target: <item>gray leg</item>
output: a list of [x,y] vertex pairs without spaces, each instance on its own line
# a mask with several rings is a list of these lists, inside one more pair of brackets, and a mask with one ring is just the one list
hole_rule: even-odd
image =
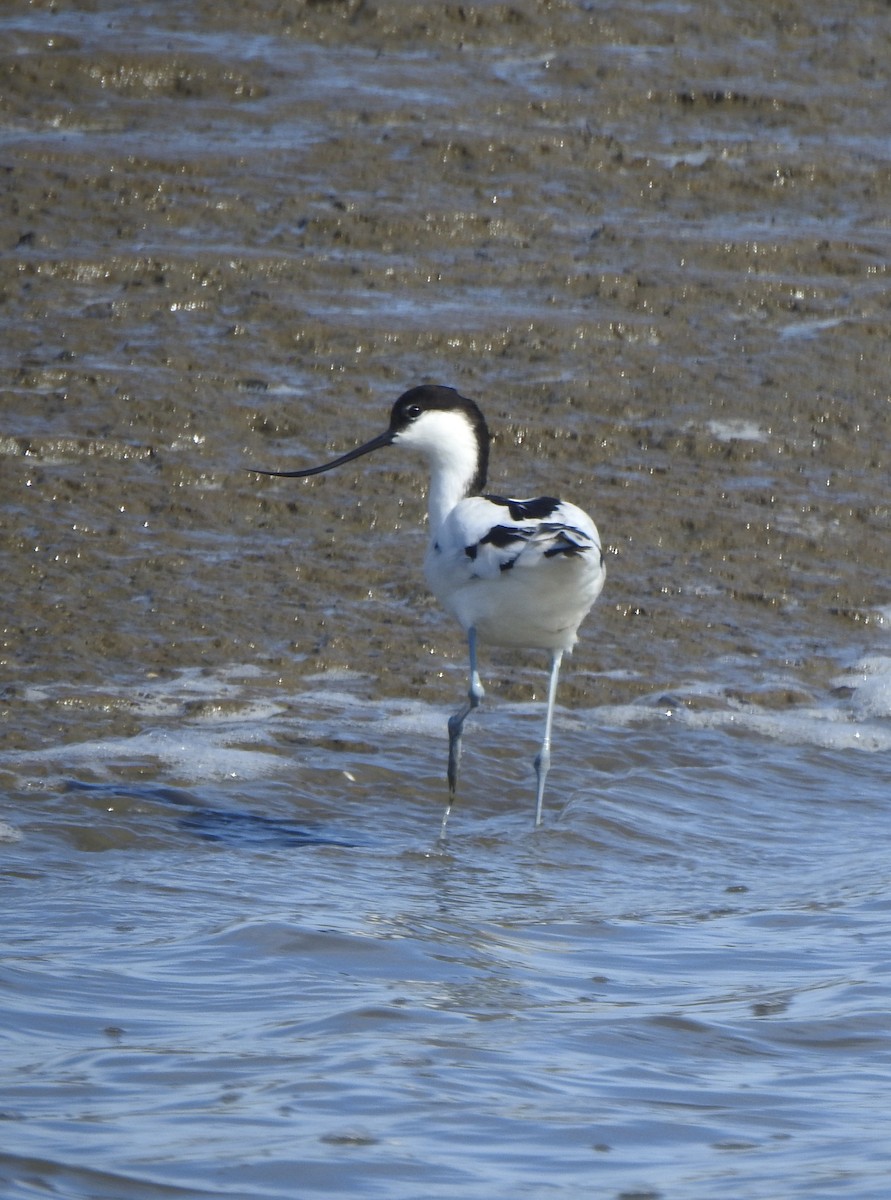
[[550,765],[550,754],[551,732],[560,666],[562,661],[563,650],[556,650],[552,653],[544,735],[540,751],[534,762],[537,779],[536,813],[535,822],[536,827],[541,824],[543,799],[546,778]]
[[459,763],[461,754],[461,741],[464,723],[467,717],[480,703],[484,697],[484,690],[481,683],[477,667],[476,650],[476,631],[473,627],[468,632],[468,644],[470,671],[470,683],[467,703],[448,720],[449,743],[448,776],[449,798],[443,818],[440,837],[444,837],[449,814],[456,795]]

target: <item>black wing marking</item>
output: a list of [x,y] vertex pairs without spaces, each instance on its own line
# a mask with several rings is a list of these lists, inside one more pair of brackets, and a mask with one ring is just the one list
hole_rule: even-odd
[[497,525],[490,528],[488,532],[481,538],[478,544],[483,545],[490,544],[497,549],[504,549],[516,542],[525,543],[535,534],[537,527],[525,527]]
[[555,540],[555,544],[544,551],[544,557],[549,558],[559,555],[574,556],[583,554],[592,547],[591,537],[581,531],[569,526],[545,523],[540,528],[543,532],[551,534]]
[[[550,496],[522,501],[487,496],[482,498],[509,510],[511,518],[517,520],[517,524],[498,523],[486,530],[477,542],[469,542],[462,547],[467,564],[473,564],[469,577],[490,577],[496,568],[502,573],[510,570],[517,564],[533,566],[537,555],[542,559],[581,558],[598,547],[590,532],[559,519],[560,513],[550,522],[539,515],[569,508]],[[524,514],[527,523],[518,523]]]
[[[513,546],[516,550],[512,557],[506,558],[499,563],[500,572],[508,571],[514,566],[514,562],[530,539],[537,531],[538,526],[526,527],[516,527],[500,525],[495,525],[480,539],[479,546],[491,545],[497,550],[505,550]],[[470,554],[470,548],[466,551],[471,558],[475,560],[477,547],[473,547],[474,554]]]
[[530,520],[542,520],[552,515],[561,503],[560,499],[554,497],[546,496],[523,500],[512,499],[496,495],[486,495],[484,498],[493,504],[508,508],[511,519],[515,521]]

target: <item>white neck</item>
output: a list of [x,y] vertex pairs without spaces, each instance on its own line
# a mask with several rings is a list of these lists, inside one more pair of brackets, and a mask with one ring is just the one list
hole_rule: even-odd
[[431,536],[435,536],[445,519],[458,502],[467,495],[469,483],[475,472],[463,473],[447,466],[431,464],[431,477],[428,493],[428,519]]
[[475,431],[463,413],[446,410],[428,410],[412,425],[397,436],[394,444],[415,448],[424,454],[429,464],[431,475],[428,497],[428,517],[431,537],[434,538],[448,514],[460,500],[467,496],[478,470],[479,450]]

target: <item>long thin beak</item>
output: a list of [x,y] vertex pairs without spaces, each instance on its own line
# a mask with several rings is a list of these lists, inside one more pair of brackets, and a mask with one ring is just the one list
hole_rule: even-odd
[[303,470],[283,471],[275,471],[252,468],[248,468],[250,472],[269,476],[288,477],[304,477],[311,476],[325,472],[379,449],[390,445],[393,440],[393,433],[389,430],[379,436],[326,464]]

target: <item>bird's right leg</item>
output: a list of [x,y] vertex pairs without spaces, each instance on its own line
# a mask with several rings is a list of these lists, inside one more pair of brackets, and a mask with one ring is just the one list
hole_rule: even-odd
[[467,717],[481,702],[484,697],[484,690],[478,673],[476,653],[476,630],[472,627],[468,632],[468,643],[470,674],[470,683],[467,702],[448,720],[449,743],[448,776],[449,798],[443,818],[440,837],[444,837],[451,807],[456,795],[459,763],[461,754],[461,742],[464,723]]
[[537,780],[537,791],[535,825],[540,826],[542,818],[542,811],[545,782],[551,762],[551,733],[560,667],[563,655],[563,649],[553,650],[548,690],[546,717],[543,741],[539,752],[534,761]]

